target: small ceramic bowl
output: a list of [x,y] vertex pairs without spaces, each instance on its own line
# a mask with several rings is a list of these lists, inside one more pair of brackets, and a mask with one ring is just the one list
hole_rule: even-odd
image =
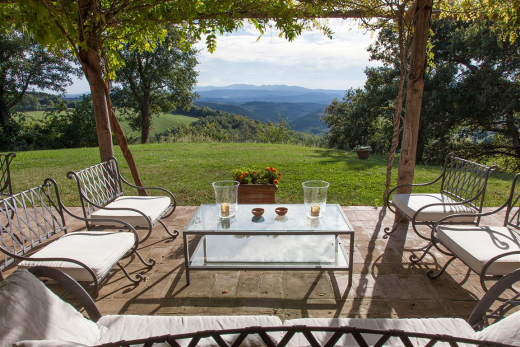
[[284,207],[279,207],[275,209],[276,214],[280,216],[284,216],[288,211],[288,209]]
[[264,212],[264,209],[262,208],[253,208],[252,210],[252,214],[257,217],[262,216]]

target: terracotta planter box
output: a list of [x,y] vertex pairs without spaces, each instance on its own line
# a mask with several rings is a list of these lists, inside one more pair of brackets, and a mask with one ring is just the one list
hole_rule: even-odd
[[275,204],[275,194],[278,188],[276,184],[240,184],[238,188],[238,204]]
[[368,159],[370,155],[370,151],[366,150],[358,150],[356,151],[358,158],[359,159],[366,160]]

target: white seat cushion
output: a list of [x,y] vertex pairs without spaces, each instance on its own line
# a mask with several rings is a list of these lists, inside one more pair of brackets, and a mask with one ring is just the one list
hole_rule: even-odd
[[[130,232],[100,232],[91,231],[87,232],[75,232],[67,234],[55,241],[30,256],[36,258],[70,258],[81,262],[90,267],[94,272],[98,279],[103,278],[114,265],[117,262],[134,246],[135,240],[134,234]],[[24,260],[19,264],[19,268],[28,268],[40,265],[56,268],[66,273],[78,281],[85,281],[89,282],[93,281],[91,274],[84,268],[79,265],[64,261],[32,261]]]
[[[441,204],[454,203],[458,202],[443,194],[394,194],[392,198],[392,203],[408,216],[412,218],[417,211],[426,205],[435,204]],[[476,212],[473,208],[461,204],[457,205],[438,205],[429,207],[421,211],[417,216],[416,221],[425,222],[437,221],[444,217],[454,214],[469,213],[475,214]],[[457,217],[459,218],[450,219],[451,222],[474,222],[475,218],[473,217]]]
[[491,341],[498,342],[515,346],[520,346],[520,311],[518,311],[476,333],[477,338],[481,340]]
[[67,341],[91,346],[96,344],[105,328],[87,319],[70,305],[59,298],[34,276],[26,270],[17,270],[0,283],[0,346],[10,346],[17,341],[26,340],[50,340]]
[[[498,255],[513,251],[520,251],[520,235],[506,227],[478,226],[455,226],[445,225],[438,228],[438,238],[448,249],[470,267],[474,271],[478,274],[481,274],[485,264],[494,257]],[[514,270],[520,267],[520,254],[515,254],[499,259],[490,266],[486,272],[487,275],[505,275]]]
[[[303,318],[285,321],[285,325],[289,326],[296,325],[319,326],[346,326],[369,329],[380,329],[385,330],[394,329],[406,331],[433,334],[444,334],[471,339],[475,338],[475,332],[467,322],[462,319],[454,318],[400,319],[369,319],[347,318]],[[303,334],[300,333],[293,337],[288,346],[309,346],[310,344]],[[336,344],[336,346],[360,346],[351,335],[344,335]],[[312,334],[322,346],[332,337],[333,333],[325,332],[316,332]],[[374,345],[382,335],[368,334],[362,334],[368,345]],[[385,346],[403,346],[403,342],[398,338],[390,338],[385,344]],[[410,339],[414,346],[423,346],[427,344],[429,340],[412,338]],[[449,346],[449,343],[438,343],[434,346]]]
[[[153,226],[157,221],[170,207],[170,198],[161,196],[122,196],[107,205],[106,208],[121,208],[126,209],[131,208],[140,211],[151,220]],[[114,223],[106,222],[97,222],[94,220],[105,218],[115,219],[124,221],[135,227],[148,227],[149,225],[147,219],[142,215],[133,211],[123,210],[111,210],[99,209],[92,213],[91,216],[92,222],[98,225],[114,225]]]
[[[201,331],[202,330],[217,330],[238,328],[242,328],[252,326],[283,326],[281,320],[275,316],[146,316],[124,315],[108,315],[101,318],[98,322],[98,324],[105,326],[109,329],[102,337],[98,344],[120,341],[121,340],[131,340],[169,334],[177,334]],[[258,335],[252,335],[240,346],[264,346],[264,343]],[[217,346],[213,338],[200,340],[197,346]],[[230,345],[236,339],[238,335],[226,335],[222,338]],[[282,334],[277,332],[269,335],[277,342],[280,341]],[[178,340],[181,346],[187,346],[190,341],[189,339]]]

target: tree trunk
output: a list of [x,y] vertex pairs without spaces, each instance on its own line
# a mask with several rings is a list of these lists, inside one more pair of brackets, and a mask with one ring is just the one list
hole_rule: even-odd
[[7,127],[9,116],[9,108],[6,106],[1,102],[0,103],[0,126],[4,127],[5,128]]
[[405,80],[408,72],[409,41],[407,31],[405,27],[406,23],[404,19],[405,14],[404,8],[399,10],[398,25],[399,56],[400,62],[400,74],[398,88],[398,95],[394,104],[393,129],[392,139],[388,162],[387,164],[386,175],[385,190],[383,196],[384,205],[387,206],[388,196],[392,178],[392,172],[396,151],[398,147],[400,138],[401,130],[402,111],[403,105]]
[[150,129],[151,122],[150,121],[150,110],[149,106],[150,102],[150,95],[148,91],[145,91],[142,99],[141,110],[141,143],[144,144],[149,143]]
[[97,135],[101,162],[107,161],[109,157],[114,156],[108,104],[105,92],[105,87],[102,75],[102,66],[99,47],[95,39],[90,38],[87,42],[88,46],[88,51],[84,50],[80,50],[80,59],[83,71],[89,83],[90,88],[96,124]]
[[[430,20],[432,8],[432,0],[417,0],[414,18],[414,35],[411,50],[410,66],[406,99],[406,104],[405,117],[403,127],[403,137],[397,183],[397,185],[408,184],[413,183],[416,159],[417,145],[422,97],[424,85],[424,75],[427,62],[427,45],[430,26]],[[396,192],[405,194],[411,192],[411,187],[403,187]],[[400,216],[396,215],[396,221],[400,219]]]

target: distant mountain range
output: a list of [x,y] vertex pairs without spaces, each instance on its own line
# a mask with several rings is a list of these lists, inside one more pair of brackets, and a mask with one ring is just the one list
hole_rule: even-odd
[[281,85],[268,85],[258,86],[243,84],[235,84],[224,87],[200,87],[194,88],[201,97],[194,104],[199,107],[207,107],[218,110],[239,114],[257,120],[278,122],[278,114],[284,119],[288,119],[293,129],[300,131],[310,131],[316,133],[322,132],[327,129],[326,125],[319,120],[326,106],[330,104],[333,99],[341,99],[345,91],[337,90],[309,89],[301,87]]
[[[309,131],[315,133],[320,133],[326,131],[328,127],[320,119],[325,109],[336,97],[340,101],[346,92],[342,90],[312,89],[297,86],[277,85],[267,85],[257,86],[245,84],[234,84],[229,86],[219,87],[210,86],[196,87],[195,91],[201,96],[193,103],[199,107],[208,107],[212,109],[238,114],[256,120],[277,122],[279,114],[283,119],[287,119],[294,130],[301,131]],[[63,98],[70,99],[80,99],[82,95],[87,93],[69,94]]]
[[200,97],[199,101],[212,102],[234,103],[236,104],[254,101],[299,103],[302,102],[328,105],[335,98],[342,98],[345,92],[340,90],[310,89],[295,86],[277,85],[268,85],[258,86],[243,84],[235,84],[224,87],[214,87],[210,86],[204,87],[196,87],[195,90],[199,93]]

